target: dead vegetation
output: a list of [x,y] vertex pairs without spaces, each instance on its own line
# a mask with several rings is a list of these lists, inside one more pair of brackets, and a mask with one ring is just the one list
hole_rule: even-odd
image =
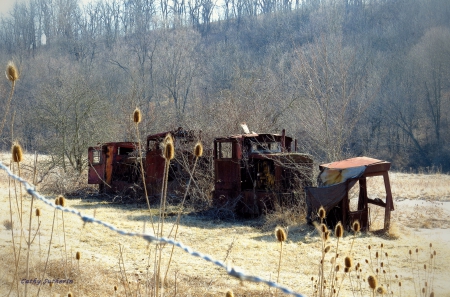
[[[421,290],[425,287],[429,295],[431,289],[442,294],[446,292],[445,275],[450,269],[449,257],[446,253],[448,243],[436,237],[429,237],[420,223],[431,222],[427,230],[434,231],[435,227],[446,228],[446,210],[439,206],[447,203],[436,189],[424,190],[423,200],[395,200],[396,206],[390,236],[365,233],[354,236],[346,231],[338,246],[333,231],[323,246],[323,238],[316,229],[305,224],[302,212],[292,208],[279,208],[274,212],[259,219],[245,220],[224,220],[199,214],[182,212],[177,239],[196,250],[244,269],[248,274],[276,280],[279,270],[279,282],[295,290],[311,296],[319,295],[316,291],[318,271],[324,270],[323,280],[328,280],[330,271],[340,265],[338,276],[339,291],[331,291],[326,287],[324,296],[346,296],[353,293],[357,296],[367,296],[377,291],[370,290],[367,280],[371,274],[377,278],[378,289],[382,284],[388,296],[423,296]],[[65,296],[69,291],[76,296],[136,296],[153,296],[155,292],[155,269],[154,254],[157,247],[140,239],[121,236],[98,225],[85,224],[77,217],[68,214],[64,215],[64,230],[61,212],[57,210],[54,226],[53,221],[54,210],[36,200],[33,207],[40,209],[40,227],[30,249],[30,279],[70,279],[73,283],[55,283],[41,287],[40,296],[49,296],[55,293]],[[175,248],[166,280],[161,281],[159,293],[168,296],[222,296],[231,290],[235,296],[273,296],[277,291],[263,285],[246,282],[242,283],[228,275],[221,269]],[[65,200],[69,207],[133,232],[151,231],[148,212],[144,204],[120,204],[86,197]],[[2,267],[0,292],[23,296],[25,272],[24,242],[20,262],[16,265],[11,234],[14,229],[16,248],[20,240],[20,224],[17,211],[13,209],[13,221],[3,216],[1,253]],[[392,173],[394,197],[407,195],[397,192],[401,189],[409,190],[408,185],[396,187],[412,179],[424,185],[437,182],[438,177],[442,184],[448,179],[448,175],[420,175]],[[3,210],[9,209],[9,182],[3,173],[0,203]],[[283,244],[282,252],[273,231],[277,225],[285,228],[287,237]],[[171,249],[167,245],[162,247],[161,267],[167,268]],[[352,260],[352,271],[345,275],[345,259],[348,255]],[[30,284],[27,295],[34,296],[38,295],[39,286]],[[168,230],[176,224],[176,216],[165,217]],[[52,235],[50,255],[45,275],[43,273],[50,240]],[[31,201],[29,195],[23,198],[23,209],[29,209]],[[406,201],[418,204],[412,207],[398,206]],[[326,249],[322,270],[317,268]],[[38,222],[34,218],[31,230],[36,231]],[[168,206],[166,210],[176,213],[176,206]],[[377,180],[372,181],[371,188],[377,191]],[[156,219],[159,209],[151,209]],[[30,176],[31,171],[24,170],[24,176]],[[376,221],[377,214],[372,212],[372,219]],[[333,256],[335,264],[330,262]]]

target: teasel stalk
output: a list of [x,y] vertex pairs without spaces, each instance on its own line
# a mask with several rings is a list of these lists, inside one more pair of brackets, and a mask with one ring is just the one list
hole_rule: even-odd
[[[339,248],[339,242],[340,238],[342,238],[344,234],[344,230],[343,226],[341,222],[338,222],[338,223],[335,228],[335,236],[337,239],[336,249],[335,256],[334,258],[337,259]],[[331,278],[330,281],[332,287],[335,283],[335,277],[337,273],[336,269],[334,269],[334,265],[332,265],[330,275]]]
[[145,173],[143,164],[143,160],[141,144],[139,127],[139,123],[140,123],[142,119],[142,115],[140,109],[136,107],[136,108],[133,113],[133,121],[135,124],[137,138],[138,144],[139,162],[141,171],[141,176],[143,184],[144,189],[144,193],[150,216],[150,220],[152,225],[152,228],[155,235],[155,230],[152,213],[151,212],[150,202],[149,202],[147,186],[146,187]]
[[[23,160],[23,153],[22,148],[18,142],[14,142],[11,150],[12,154],[12,164],[17,163],[18,175],[21,178],[20,164]],[[31,242],[31,233],[32,213],[32,209],[34,200],[32,196],[30,211],[29,228],[28,237],[28,241],[25,239],[27,246],[26,269],[26,276],[28,280],[29,274],[29,257]],[[20,206],[19,216],[20,220],[21,230],[19,249],[20,251],[22,243],[22,238],[24,238],[24,233],[23,229],[24,225],[22,211],[23,213],[23,203],[22,188],[19,184]],[[10,80],[14,82],[14,75],[15,72],[8,67],[8,72],[7,77],[10,76]],[[26,297],[28,287],[26,283],[25,285],[24,292]],[[16,196],[16,203],[19,209],[17,199],[17,193]],[[19,258],[17,258],[16,267],[18,264]],[[16,274],[17,272],[17,267],[16,268]]]
[[[54,209],[54,213],[51,231],[49,242],[47,257],[45,264],[43,273],[43,277],[45,277],[46,272],[48,264],[52,241],[54,231],[54,227],[55,223],[56,213],[57,209],[55,207]],[[54,204],[57,206],[58,206],[60,202],[59,198],[58,196],[55,200]],[[42,284],[42,281],[39,285],[38,291],[36,297],[40,296],[39,295]]]
[[[280,270],[282,257],[283,246],[283,242],[286,241],[287,237],[286,231],[282,228],[281,227],[277,227],[275,230],[275,235],[277,239],[278,242],[280,242],[280,253],[278,266],[277,277],[277,284],[279,281]],[[279,291],[276,291],[275,296],[277,296],[277,292]]]
[[[178,210],[177,219],[175,223],[170,232],[168,238],[171,234],[175,226],[175,229],[174,240],[176,240],[178,232],[181,215],[186,198],[189,191],[190,185],[191,184],[198,160],[203,154],[203,146],[202,144],[199,140],[194,147],[193,153],[195,158],[193,166],[192,171],[189,172],[189,180],[187,184],[183,199],[180,205],[180,209]],[[167,277],[171,262],[174,250],[174,246],[172,245],[171,253],[169,259],[167,269],[165,273],[164,280],[165,282],[167,279]]]
[[360,232],[361,226],[359,220],[355,220],[352,224],[351,228],[352,228],[353,233],[353,237],[351,245],[350,251],[350,253],[353,247],[356,236],[357,233]]
[[81,258],[81,254],[78,250],[76,253],[75,259],[76,258],[78,266],[78,273],[80,273],[80,265],[79,263]]
[[[68,273],[67,268],[68,268],[67,259],[67,249],[65,231],[64,213],[63,209],[61,212],[62,218],[63,236],[64,240],[65,256],[65,268],[66,278],[68,277]],[[66,206],[65,198],[61,195],[60,195],[56,198],[59,199],[59,206],[64,207]]]
[[36,214],[38,222],[38,226],[37,230],[39,241],[39,260],[41,260],[41,246],[40,233],[39,231],[41,223],[40,219],[41,213],[40,209],[38,208],[36,208],[35,214]]
[[322,250],[322,255],[319,267],[319,270],[318,283],[317,283],[319,291],[319,296],[323,296],[324,294],[324,282],[325,284],[324,268],[325,252],[326,244],[329,238],[329,232],[327,227],[323,222],[326,217],[326,212],[323,206],[322,205],[319,209],[317,214],[320,219],[320,224],[316,223],[315,222],[315,226],[319,233],[321,237],[322,241],[321,252]]
[[12,61],[10,61],[7,66],[6,71],[6,77],[10,82],[11,80],[11,88],[9,97],[6,106],[6,110],[4,111],[4,115],[0,128],[0,136],[2,132],[8,115],[12,100],[15,88],[16,81],[19,79],[19,73],[16,67]]
[[372,296],[375,296],[375,291],[378,285],[377,279],[374,275],[370,275],[367,280],[370,288],[372,291]]
[[[164,218],[166,202],[169,172],[170,168],[170,161],[174,158],[175,154],[173,138],[169,132],[165,138],[163,142],[164,145],[163,150],[163,156],[165,160],[164,173],[162,188],[161,198],[160,203],[160,210],[159,221],[157,229],[157,236],[163,236]],[[159,248],[159,260],[155,259],[155,265],[157,261],[157,265],[154,266],[156,270],[155,277],[155,284],[156,288],[155,293],[157,297],[159,294],[159,285],[161,281],[161,269],[162,249],[162,245],[158,243],[157,247]]]
[[[11,230],[13,249],[15,267],[14,278],[12,283],[11,284],[8,296],[10,295],[14,285],[15,283],[16,285],[17,292],[19,292],[19,286],[18,288],[19,281],[15,280],[18,279],[18,264],[20,256],[21,248],[21,240],[20,242],[18,251],[16,253],[16,247],[14,237],[15,239],[14,232],[14,224],[12,214],[13,213],[12,209],[11,178],[11,177],[8,178],[9,186],[9,196],[10,212]],[[20,213],[17,200],[17,192],[15,196],[16,200],[17,208],[20,216]],[[13,171],[13,162],[11,162],[10,166],[10,170]],[[15,182],[15,180],[13,180],[14,185],[14,189],[16,189]]]

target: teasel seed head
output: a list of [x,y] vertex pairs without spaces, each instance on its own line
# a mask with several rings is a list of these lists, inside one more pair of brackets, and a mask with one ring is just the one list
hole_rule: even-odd
[[344,260],[345,264],[345,267],[350,268],[354,265],[351,264],[353,264],[352,262],[352,258],[347,256],[346,258],[345,256],[345,262]]
[[330,231],[327,231],[323,233],[323,239],[326,241],[328,241],[330,233]]
[[355,233],[360,231],[361,228],[360,223],[358,220],[355,220],[352,224],[352,229]]
[[377,259],[379,256],[379,254],[377,250],[375,257],[376,256]]
[[402,285],[401,281],[400,283],[399,281],[399,287],[403,286]]
[[141,113],[140,109],[136,107],[136,108],[133,113],[133,119],[134,123],[138,124],[139,123],[141,122]]
[[76,260],[78,260],[79,261],[81,257],[81,254],[78,250],[76,253]]
[[381,261],[380,266],[383,267],[384,265],[383,261],[382,263]]
[[418,253],[418,248],[416,248],[416,253]]
[[114,291],[117,291],[118,289],[117,285],[114,286]]
[[351,268],[349,267],[345,267],[344,270],[345,273],[349,273],[351,270]]
[[283,242],[286,241],[287,237],[287,235],[284,229],[280,227],[277,227],[275,230],[275,234],[277,239],[279,242]]
[[68,296],[67,294],[68,297],[73,297],[73,296],[72,292],[68,292]]
[[332,246],[326,246],[324,250],[325,253],[328,253],[330,251],[331,247]]
[[336,265],[335,270],[335,272],[339,272],[340,268],[340,265]]
[[233,291],[229,290],[228,292],[227,290],[226,297],[234,297],[234,295]]
[[340,222],[336,225],[335,230],[335,235],[338,239],[339,238],[343,237],[344,229],[343,231],[343,226],[341,222]]
[[430,248],[432,247],[432,243],[429,244]]
[[55,202],[54,202],[56,206],[60,205],[59,195],[56,199],[55,197]]
[[377,280],[375,276],[374,275],[370,275],[367,280],[369,285],[372,290],[375,290],[377,287]]
[[61,194],[59,197],[59,205],[63,207],[65,207],[66,203],[65,205],[65,199]]
[[15,142],[12,147],[12,158],[13,162],[20,163],[23,159],[23,154],[21,146],[16,142]]
[[201,141],[197,142],[194,148],[194,156],[197,157],[197,158],[202,156],[203,154],[203,146],[201,142],[199,142]]
[[384,246],[383,242],[382,244],[381,242],[381,248],[385,247]]
[[7,66],[6,75],[7,79],[11,81],[12,82],[14,82],[19,79],[19,74],[17,69],[15,65],[12,61],[10,61]]
[[321,233],[325,233],[328,232],[328,229],[326,225],[325,224],[321,224],[319,225]]
[[39,208],[36,208],[36,215],[37,217],[41,216],[41,213]]
[[377,291],[378,294],[382,294],[382,295],[386,294],[386,291],[383,286],[379,286],[376,291]]
[[424,266],[425,271],[427,267],[425,263]]
[[368,249],[370,250],[371,249],[371,245],[368,245]]
[[326,212],[324,208],[322,207],[324,206],[321,206],[318,211],[318,215],[320,219],[325,219],[326,217]]
[[172,160],[174,158],[175,154],[173,139],[171,135],[169,134],[168,133],[164,140],[164,158],[168,161]]
[[430,297],[434,297],[434,292],[431,292],[430,295]]

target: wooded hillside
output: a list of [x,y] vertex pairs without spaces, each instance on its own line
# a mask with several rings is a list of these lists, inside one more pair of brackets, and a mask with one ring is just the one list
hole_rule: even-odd
[[1,149],[9,150],[12,141],[18,140],[26,150],[51,154],[56,162],[64,156],[76,160],[84,157],[88,146],[101,142],[136,140],[131,114],[137,106],[143,111],[143,121],[140,127],[142,136],[181,127],[201,130],[205,143],[210,145],[212,138],[241,132],[240,123],[245,121],[254,132],[280,132],[284,127],[288,134],[298,139],[300,151],[312,154],[319,163],[354,156],[365,155],[392,161],[395,168],[407,170],[435,166],[450,171],[450,1],[446,0],[295,0],[227,0],[215,2],[211,0],[121,0],[99,1],[84,6],[77,0],[31,0],[24,4],[16,4],[14,9],[0,18],[0,60],[6,69],[7,61],[14,61],[21,73],[10,108],[6,114],[11,84],[5,77],[0,84],[0,109],[6,116],[6,124],[1,133]]

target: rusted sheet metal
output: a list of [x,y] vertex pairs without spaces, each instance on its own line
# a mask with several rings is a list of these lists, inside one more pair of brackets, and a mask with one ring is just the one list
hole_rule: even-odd
[[323,170],[324,168],[337,169],[344,169],[358,167],[362,166],[373,167],[382,169],[386,168],[382,165],[391,164],[388,162],[368,157],[356,157],[354,158],[348,159],[320,165],[320,169]]
[[283,129],[282,134],[271,134],[267,133],[261,134],[253,133],[234,135],[227,137],[215,138],[214,145],[215,189],[212,200],[217,207],[228,205],[238,197],[240,199],[235,210],[239,213],[251,215],[258,215],[267,210],[273,209],[275,204],[280,204],[286,195],[291,196],[294,191],[303,189],[304,185],[310,185],[313,161],[309,155],[297,153],[292,151],[293,138],[287,137]]

